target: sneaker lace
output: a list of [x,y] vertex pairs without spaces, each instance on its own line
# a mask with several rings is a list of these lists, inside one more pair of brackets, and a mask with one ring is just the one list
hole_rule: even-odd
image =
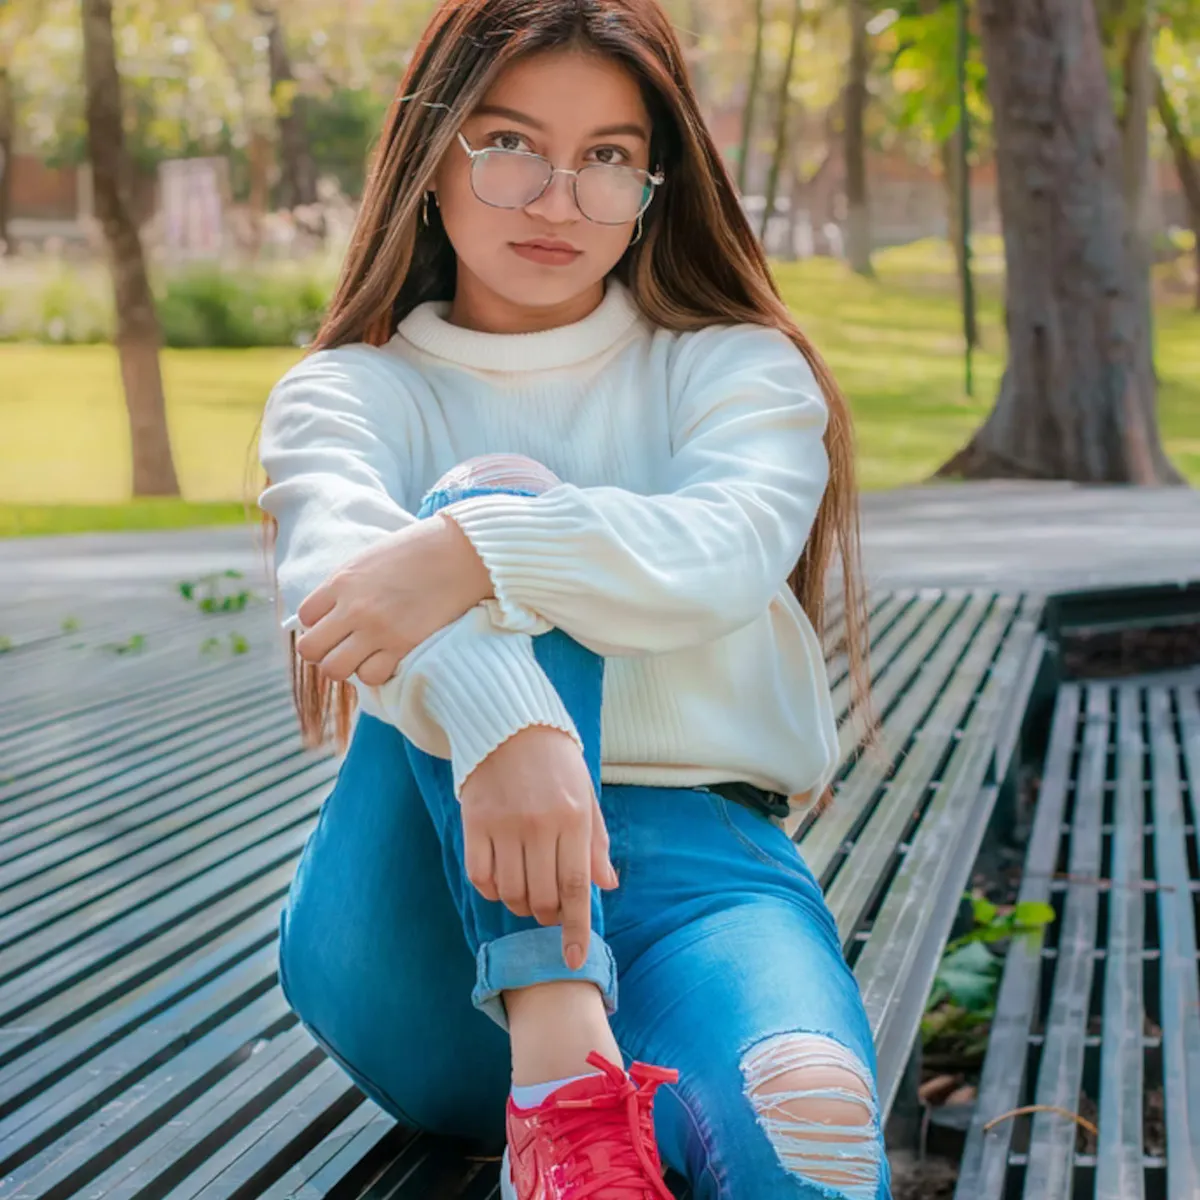
[[543,1119],[545,1128],[556,1144],[566,1181],[577,1185],[571,1195],[579,1200],[674,1200],[665,1183],[655,1147],[651,1100],[659,1084],[677,1082],[678,1071],[633,1062],[627,1075],[597,1052],[591,1052],[586,1060],[609,1076],[611,1087],[606,1093],[576,1100],[551,1101],[552,1109]]

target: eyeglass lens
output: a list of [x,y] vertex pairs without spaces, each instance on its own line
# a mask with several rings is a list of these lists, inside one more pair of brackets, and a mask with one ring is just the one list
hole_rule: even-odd
[[[474,160],[472,168],[472,184],[477,198],[496,207],[519,208],[533,202],[546,187],[552,172],[549,162],[540,156],[501,150],[480,153]],[[650,187],[645,174],[633,168],[618,165],[592,164],[583,168],[575,180],[577,201],[584,216],[597,223],[618,224],[634,220],[644,210],[649,198]]]

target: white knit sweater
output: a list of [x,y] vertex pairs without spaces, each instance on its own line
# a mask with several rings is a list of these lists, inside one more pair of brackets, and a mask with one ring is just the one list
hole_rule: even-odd
[[447,469],[472,456],[501,451],[529,455],[566,482],[537,497],[486,496],[459,502],[449,510],[488,567],[496,595],[416,648],[388,683],[376,689],[355,681],[363,709],[394,724],[422,749],[453,762],[456,789],[489,752],[522,727],[545,723],[579,735],[533,654],[532,637],[554,625],[607,658],[602,717],[602,780],[677,787],[742,779],[779,793],[819,795],[838,765],[838,739],[822,651],[811,624],[785,583],[809,535],[829,471],[822,440],[828,411],[809,365],[783,333],[754,326],[715,326],[685,335],[654,327],[641,316],[626,288],[610,278],[602,304],[578,323],[543,332],[492,335],[449,324],[446,303],[426,302],[408,315],[386,347],[354,345],[311,354],[273,388],[264,417],[259,456],[271,481],[259,503],[278,519],[277,570],[285,623],[312,590],[374,540],[411,522],[423,495]]

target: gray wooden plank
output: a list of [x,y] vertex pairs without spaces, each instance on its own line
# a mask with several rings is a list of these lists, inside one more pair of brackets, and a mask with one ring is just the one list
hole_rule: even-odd
[[1144,934],[1143,853],[1144,802],[1142,700],[1139,689],[1126,685],[1117,687],[1116,782],[1114,800],[1106,958],[1102,1019],[1096,1186],[1096,1200],[1144,1200],[1143,1134],[1144,1062],[1143,938]]
[[[245,777],[207,792],[201,810],[169,814],[165,820],[132,827],[126,838],[116,836],[103,845],[85,871],[86,855],[62,864],[66,881],[56,887],[39,874],[29,880],[24,903],[0,917],[0,952],[7,958],[20,943],[54,942],[71,936],[94,919],[102,903],[108,911],[124,904],[140,903],[169,891],[221,859],[232,846],[249,844],[289,816],[293,799],[283,789],[300,774],[312,771],[312,763],[298,756],[280,763],[268,760],[264,767],[247,767]],[[41,886],[49,882],[48,895]]]
[[[1034,1103],[1078,1111],[1097,936],[1098,888],[1096,881],[1100,873],[1106,761],[1110,723],[1108,687],[1087,684],[1084,695],[1084,727],[1079,765],[1076,775],[1068,869],[1072,879],[1067,888],[1057,948],[1056,967]],[[1057,1113],[1042,1111],[1033,1117],[1024,1192],[1025,1200],[1069,1200],[1072,1193],[1077,1125]]]
[[93,793],[81,793],[83,804],[40,829],[34,829],[0,847],[5,883],[0,889],[0,925],[6,915],[62,887],[73,887],[85,881],[94,870],[111,867],[117,852],[139,850],[178,829],[199,822],[224,787],[236,787],[240,779],[261,779],[263,771],[275,771],[282,777],[300,770],[320,757],[301,748],[288,715],[269,710],[238,727],[238,736],[199,744],[208,751],[198,761],[190,755],[176,767],[125,794],[110,793],[90,807],[85,803]]
[[[1012,1121],[1003,1121],[985,1133],[983,1125],[1020,1105],[1028,1039],[1035,1013],[1042,962],[1042,936],[1013,939],[1007,952],[976,1103],[961,1162],[954,1200],[1000,1200],[1005,1194],[1013,1129]],[[1049,903],[1053,875],[1058,860],[1082,696],[1078,685],[1065,685],[1057,691],[1040,791],[1017,900]]]
[[[889,1111],[919,1027],[929,989],[958,910],[958,901],[969,880],[999,789],[986,784],[1000,718],[1033,640],[1033,620],[1028,612],[1014,621],[938,784],[936,793],[913,835],[912,844],[890,886],[855,969],[877,1040],[881,1101]],[[850,860],[846,869],[852,879],[867,870]]]
[[[960,617],[966,606],[956,601],[937,606],[923,606],[913,613],[915,632],[888,663],[886,674],[871,686],[881,721],[877,755],[862,755],[838,788],[834,805],[805,829],[798,841],[805,860],[818,879],[823,881],[854,830],[873,803],[886,770],[908,740],[924,710],[932,701],[944,675],[968,635],[969,618]],[[848,721],[839,732],[843,760],[857,740],[857,731],[850,730]],[[785,828],[793,837],[805,818],[794,815],[785,821]],[[911,683],[910,689],[894,712],[888,709]]]
[[[1154,827],[1154,853],[1159,887],[1157,898],[1160,939],[1159,968],[1167,1155],[1167,1200],[1194,1200],[1200,1193],[1200,984],[1197,979],[1197,947],[1195,917],[1189,879],[1184,826],[1184,800],[1179,765],[1180,746],[1175,736],[1170,690],[1152,687],[1146,692],[1151,756],[1151,787]],[[1176,691],[1191,779],[1200,778],[1191,771],[1200,764],[1196,700],[1194,692]]]
[[[827,902],[836,919],[844,943],[859,926],[866,909],[881,887],[901,837],[928,793],[929,783],[941,762],[1004,637],[1017,600],[1001,596],[992,611],[983,615],[964,657],[944,685],[885,792],[826,893]],[[949,837],[978,793],[983,776],[958,796],[960,812],[949,814],[944,830]],[[982,748],[984,772],[988,767],[987,755],[994,749],[994,740]],[[975,722],[995,725],[990,713],[986,722]]]

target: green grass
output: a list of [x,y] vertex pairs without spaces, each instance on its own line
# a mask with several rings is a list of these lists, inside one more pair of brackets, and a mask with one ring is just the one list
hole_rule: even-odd
[[[269,388],[301,353],[294,349],[167,350],[162,357],[174,454],[185,501],[129,501],[128,438],[115,352],[108,346],[0,345],[0,422],[0,536],[107,529],[163,528],[244,520],[242,502],[256,496],[260,478],[253,447],[257,424]],[[856,422],[862,487],[873,490],[921,482],[965,442],[993,405],[1003,365],[999,242],[991,238],[978,248],[982,346],[975,356],[975,398],[964,395],[960,326],[951,255],[944,243],[921,243],[877,255],[877,280],[858,279],[837,262],[823,259],[777,266],[779,283],[806,332],[829,361],[851,402]],[[1200,485],[1200,318],[1179,302],[1159,306],[1156,328],[1161,427],[1168,454],[1193,485]]]

